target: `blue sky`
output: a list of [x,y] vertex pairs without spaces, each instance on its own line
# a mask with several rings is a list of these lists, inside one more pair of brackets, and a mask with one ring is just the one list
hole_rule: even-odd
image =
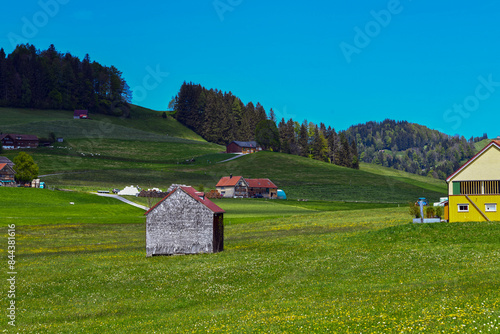
[[496,1],[483,1],[477,4],[467,1],[392,0],[388,1],[327,1],[305,2],[246,0],[202,0],[180,1],[110,2],[90,0],[30,0],[6,3],[0,17],[0,45],[9,54],[17,43],[31,43],[41,50],[53,43],[59,52],[69,52],[81,58],[88,52],[92,60],[119,68],[134,92],[133,103],[159,110],[166,110],[169,101],[178,91],[183,81],[199,83],[205,87],[230,91],[244,102],[260,102],[268,112],[272,107],[279,118],[323,122],[340,131],[358,123],[388,118],[419,123],[451,135],[480,136],[485,132],[492,138],[500,135],[497,124],[500,112],[500,3]]

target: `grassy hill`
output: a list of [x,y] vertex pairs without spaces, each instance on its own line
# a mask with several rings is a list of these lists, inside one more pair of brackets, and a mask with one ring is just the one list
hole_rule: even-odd
[[[51,148],[42,148],[28,151],[39,165],[41,178],[50,185],[62,188],[93,190],[105,188],[119,188],[132,184],[147,188],[154,187],[165,188],[174,183],[180,183],[212,189],[219,179],[230,174],[259,178],[270,178],[293,199],[379,202],[406,203],[424,195],[433,201],[446,194],[445,182],[362,163],[361,170],[348,169],[302,157],[270,152],[262,152],[220,164],[215,163],[231,156],[217,153],[223,151],[225,147],[207,142],[172,118],[163,119],[160,112],[134,106],[130,118],[120,118],[93,114],[91,120],[73,120],[71,111],[48,111],[0,108],[0,131],[28,133],[48,137],[50,131],[65,138],[65,142],[56,144]],[[12,159],[18,153],[6,151],[5,155]]]
[[0,130],[4,133],[27,133],[47,138],[50,132],[54,132],[56,136],[69,139],[78,138],[101,138],[126,139],[158,140],[165,141],[172,140],[172,137],[191,140],[204,141],[200,136],[183,126],[170,116],[166,119],[161,118],[162,112],[132,105],[130,118],[113,117],[100,114],[90,114],[91,119],[85,120],[73,120],[73,112],[65,110],[44,110],[32,109],[0,108]]
[[[228,211],[225,217],[225,250],[217,254],[145,258],[144,211],[111,199],[80,193],[30,189],[0,188],[2,202],[0,234],[3,244],[7,244],[7,224],[16,224],[16,331],[30,333],[100,333],[104,332],[135,333],[305,333],[408,333],[496,332],[500,321],[499,251],[500,227],[499,223],[411,224],[406,208],[390,208],[330,211],[293,207],[282,201],[253,201],[253,211],[232,211],[241,201],[218,201]],[[2,247],[0,257],[7,258],[7,247]],[[7,280],[7,270],[2,270],[0,280]]]

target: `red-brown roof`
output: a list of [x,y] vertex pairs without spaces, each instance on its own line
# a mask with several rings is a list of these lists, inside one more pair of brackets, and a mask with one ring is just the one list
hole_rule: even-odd
[[0,163],[0,171],[4,169],[6,167],[7,167],[13,172],[15,172],[13,168],[9,166],[10,165],[6,163],[2,163],[1,165]]
[[216,187],[232,187],[236,186],[236,185],[242,177],[243,176],[235,176],[231,177],[229,176],[227,177],[222,177],[217,184]]
[[191,187],[181,187],[177,188],[172,191],[154,206],[145,213],[145,215],[149,214],[154,209],[176,191],[180,188],[180,189],[199,202],[204,205],[213,212],[216,213],[224,213],[225,211],[219,207],[207,198],[202,198],[197,195],[198,192],[193,188]]
[[0,136],[0,140],[3,139],[8,136],[15,140],[25,140],[38,141],[38,137],[35,135],[14,134],[13,134],[5,134]]
[[492,141],[468,161],[446,179],[446,182],[448,182],[455,176],[468,166],[473,162],[488,149],[493,145],[500,149],[500,140],[492,140]]
[[84,115],[88,116],[88,110],[74,110],[74,116],[79,116]]
[[273,182],[268,179],[245,179],[245,180],[250,188],[278,188]]

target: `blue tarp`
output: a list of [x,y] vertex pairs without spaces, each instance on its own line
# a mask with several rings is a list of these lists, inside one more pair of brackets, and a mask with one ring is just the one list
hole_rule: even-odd
[[286,195],[284,191],[280,189],[277,190],[277,195],[278,199],[287,199]]

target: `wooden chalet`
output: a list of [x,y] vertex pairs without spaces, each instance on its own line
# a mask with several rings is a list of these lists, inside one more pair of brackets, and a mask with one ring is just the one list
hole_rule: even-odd
[[277,199],[278,195],[277,194],[278,188],[273,182],[268,179],[244,179],[248,185],[248,197],[260,197],[272,199]]
[[222,177],[216,185],[217,190],[223,197],[228,198],[232,198],[236,197],[247,198],[248,196],[248,185],[245,180],[242,176],[234,176],[230,175],[229,177]]
[[191,187],[178,187],[170,192],[167,196],[146,212],[146,253],[148,257],[158,255],[213,253],[223,251],[224,238],[223,215],[225,211]]
[[500,221],[500,212],[497,207],[500,201],[500,140],[493,140],[483,149],[451,175],[447,178],[449,199],[448,206],[448,214],[449,222],[461,222]]
[[262,148],[254,141],[246,141],[248,142],[240,141],[233,141],[227,145],[226,152],[229,153],[235,153],[248,154],[257,152],[262,150]]
[[0,166],[0,186],[16,186],[15,177],[16,172],[14,170],[9,164],[5,163],[1,163]]
[[34,135],[14,134],[4,134],[0,136],[0,140],[4,149],[15,149],[36,148],[39,146],[39,141],[38,137]]

